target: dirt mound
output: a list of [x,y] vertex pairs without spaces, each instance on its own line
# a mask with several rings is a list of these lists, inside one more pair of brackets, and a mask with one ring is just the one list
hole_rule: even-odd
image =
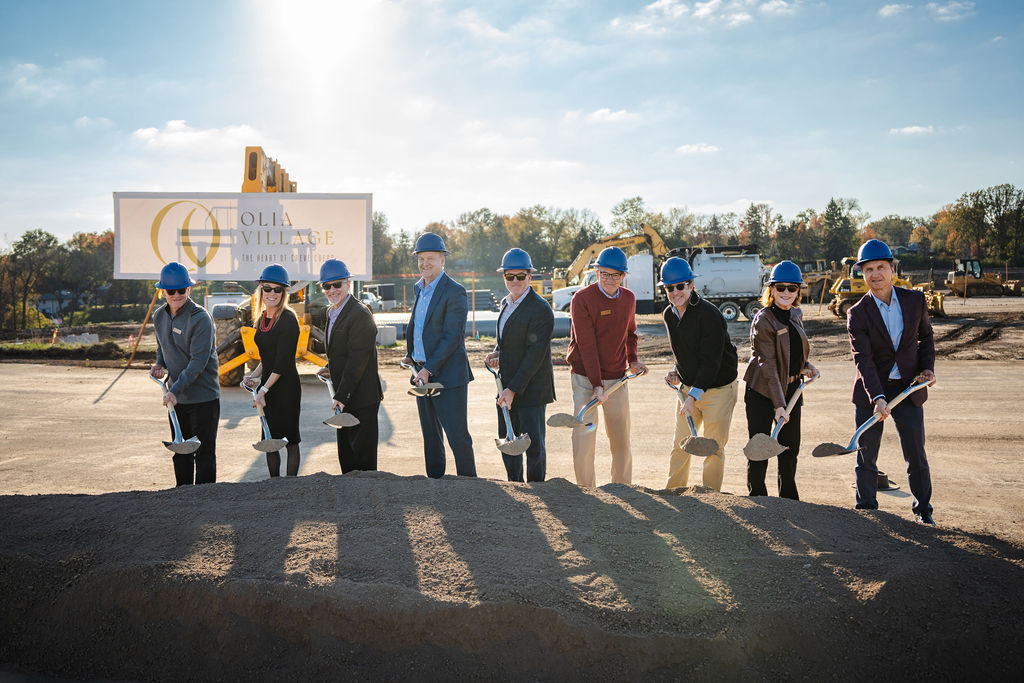
[[1024,550],[996,537],[919,526],[895,516],[770,498],[748,499],[700,489],[661,491],[618,485],[586,490],[560,479],[537,485],[370,474],[321,475],[150,492],[0,497],[5,530],[0,545],[0,660],[5,666],[66,677],[156,680],[205,679],[433,679],[478,676],[528,680],[636,678],[759,679],[802,678],[1009,678],[1024,662],[1018,643],[1024,633],[1017,611],[1024,589]]

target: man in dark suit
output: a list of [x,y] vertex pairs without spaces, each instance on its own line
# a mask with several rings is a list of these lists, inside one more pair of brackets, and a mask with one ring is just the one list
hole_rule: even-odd
[[883,241],[872,239],[860,246],[857,263],[870,290],[848,313],[848,328],[857,374],[853,394],[857,425],[861,424],[874,414],[878,414],[880,420],[860,437],[856,471],[856,508],[861,509],[877,509],[877,458],[883,430],[883,421],[891,415],[895,422],[907,468],[910,489],[914,498],[912,509],[918,522],[933,524],[931,500],[932,487],[925,447],[923,404],[927,397],[927,389],[916,391],[890,411],[887,403],[909,386],[923,382],[935,383],[934,366],[935,354],[932,328],[923,293],[893,286],[893,257],[889,248]]
[[[484,359],[490,366],[498,369],[503,390],[497,398],[499,438],[508,438],[501,406],[508,406],[513,429],[517,435],[528,434],[532,442],[526,453],[526,482],[544,481],[546,472],[545,423],[546,405],[555,400],[551,351],[554,318],[551,306],[533,290],[530,284],[533,270],[531,259],[525,250],[513,248],[504,255],[499,272],[503,272],[509,294],[502,299],[497,328],[497,341],[494,351]],[[523,482],[523,456],[502,454],[509,481]]]
[[378,410],[383,397],[379,377],[376,346],[377,329],[370,309],[350,295],[351,283],[349,270],[341,260],[329,259],[321,267],[319,281],[330,304],[325,325],[328,366],[320,371],[322,375],[331,379],[334,391],[333,408],[353,415],[359,419],[359,425],[337,429],[338,456],[342,473],[357,470],[377,470],[378,436]]
[[465,346],[465,327],[468,311],[468,297],[464,287],[449,277],[444,271],[446,249],[443,239],[435,233],[427,232],[418,237],[415,247],[421,279],[416,283],[416,297],[409,323],[406,329],[407,353],[406,362],[413,364],[417,371],[412,383],[439,382],[445,387],[437,395],[416,398],[424,445],[427,477],[440,478],[445,474],[446,462],[442,434],[446,435],[455,460],[457,475],[462,476],[476,476],[473,448],[467,422],[468,383],[473,379]]

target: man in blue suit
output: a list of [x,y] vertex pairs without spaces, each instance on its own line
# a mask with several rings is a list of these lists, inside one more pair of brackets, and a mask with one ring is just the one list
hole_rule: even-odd
[[878,413],[879,421],[861,436],[856,469],[856,508],[861,509],[877,509],[877,458],[883,430],[883,421],[891,415],[895,422],[907,468],[909,485],[914,498],[912,509],[918,522],[934,525],[930,501],[932,492],[929,464],[926,457],[923,406],[927,396],[927,389],[918,390],[890,410],[888,403],[910,385],[924,382],[935,383],[934,364],[935,356],[933,333],[923,293],[893,286],[893,257],[888,245],[873,238],[859,248],[857,264],[862,270],[869,292],[848,312],[848,331],[857,373],[853,394],[857,425]]
[[[504,254],[501,269],[509,295],[502,299],[497,328],[497,343],[493,352],[486,357],[487,364],[497,369],[504,391],[497,397],[499,438],[508,438],[506,426],[501,414],[501,405],[508,407],[511,422],[516,434],[528,434],[532,442],[526,452],[526,482],[544,481],[546,473],[545,420],[546,405],[555,400],[551,351],[554,318],[551,306],[531,288],[532,264],[529,253],[515,247]],[[523,482],[523,455],[502,455],[509,481]]]
[[406,361],[417,369],[412,384],[439,382],[444,388],[436,395],[416,398],[424,445],[426,472],[428,477],[439,478],[445,474],[446,462],[442,433],[446,435],[455,460],[457,475],[476,477],[476,471],[472,442],[467,423],[468,384],[473,378],[465,346],[465,327],[468,311],[468,297],[464,288],[444,272],[446,248],[443,239],[435,233],[426,232],[417,239],[415,247],[421,279],[416,283],[416,297],[411,318],[406,329],[407,353]]

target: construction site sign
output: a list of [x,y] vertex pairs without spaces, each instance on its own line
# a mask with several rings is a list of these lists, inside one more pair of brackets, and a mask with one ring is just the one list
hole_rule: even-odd
[[293,280],[317,280],[322,262],[334,257],[345,262],[355,280],[372,278],[372,194],[200,193],[163,193],[117,192],[113,193],[115,220],[114,277],[120,279],[158,279],[161,268],[170,261],[182,262],[197,280],[256,280],[266,266],[276,262],[284,266]]

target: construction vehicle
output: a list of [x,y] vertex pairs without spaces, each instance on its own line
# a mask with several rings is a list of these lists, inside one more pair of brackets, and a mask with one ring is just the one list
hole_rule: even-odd
[[[840,263],[847,275],[837,280],[830,290],[832,297],[828,305],[829,310],[838,317],[845,318],[850,308],[858,302],[869,290],[860,268],[856,263],[856,257],[844,257]],[[945,317],[944,306],[944,297],[942,293],[935,291],[931,282],[915,285],[909,276],[904,276],[898,259],[893,261],[894,269],[892,280],[892,285],[924,292],[931,317]]]
[[688,261],[695,275],[695,291],[706,300],[716,305],[728,322],[737,321],[741,312],[748,320],[752,320],[762,306],[759,301],[769,270],[761,260],[758,244],[744,245],[729,245],[677,248],[669,251],[666,257],[679,256]]
[[536,293],[550,303],[552,302],[554,289],[552,273],[537,271],[532,274],[530,285]]
[[[221,386],[237,386],[241,381],[247,365],[252,369],[260,362],[259,352],[254,340],[255,330],[252,312],[256,304],[254,293],[241,303],[214,303],[210,311],[215,323],[218,356],[220,361],[219,378]],[[297,192],[297,184],[275,160],[267,156],[261,147],[246,147],[242,192]],[[300,332],[296,350],[296,358],[302,358],[322,367],[328,362],[311,349],[311,340],[325,350],[325,336],[322,329],[311,325],[311,313],[308,304],[310,282],[300,283],[290,287],[289,302],[300,322]],[[242,289],[236,283],[235,288]]]
[[956,297],[973,296],[1021,296],[1021,284],[1019,280],[1011,280],[1005,279],[997,273],[985,272],[979,260],[975,259],[954,259],[954,271],[949,271],[944,283]]
[[825,259],[799,261],[804,283],[801,289],[802,301],[810,303],[817,303],[823,301],[823,295],[830,290],[836,281],[842,276],[844,271],[840,270],[834,261],[830,263]]
[[581,250],[566,269],[555,269],[552,279],[551,287],[552,291],[580,284],[582,277],[589,268],[591,263],[604,248],[615,246],[625,250],[631,247],[643,247],[659,260],[667,254],[668,250],[662,238],[653,228],[646,224],[641,224],[598,240]]

